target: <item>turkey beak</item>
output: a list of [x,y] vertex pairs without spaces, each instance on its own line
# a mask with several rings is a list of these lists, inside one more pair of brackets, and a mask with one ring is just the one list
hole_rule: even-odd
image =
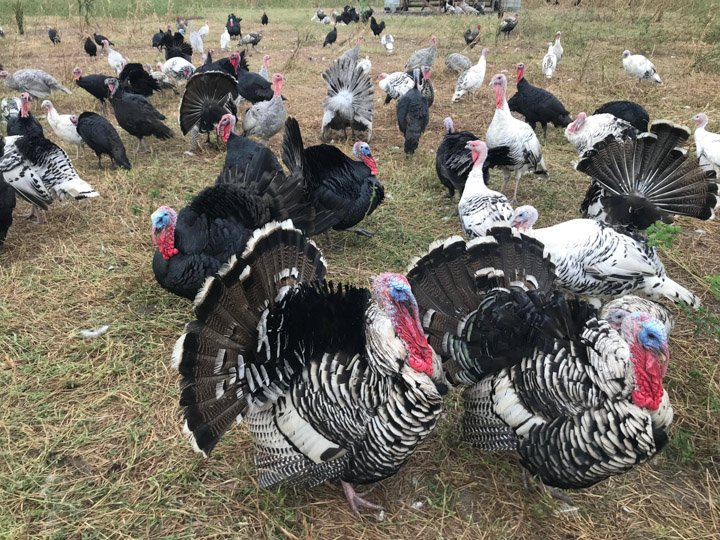
[[513,217],[513,218],[511,222],[511,227],[513,228],[517,228],[518,230],[522,230],[521,228],[523,221],[518,217]]

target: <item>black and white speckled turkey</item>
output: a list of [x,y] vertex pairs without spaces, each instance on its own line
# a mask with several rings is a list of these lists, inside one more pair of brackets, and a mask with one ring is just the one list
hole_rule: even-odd
[[[598,321],[593,307],[555,291],[553,265],[538,241],[503,228],[493,229],[484,237],[468,242],[456,237],[431,245],[430,252],[414,263],[407,276],[420,307],[421,319],[430,344],[441,357],[448,381],[464,389],[464,439],[484,449],[518,452],[523,466],[551,486],[584,488],[613,475],[621,474],[657,453],[667,440],[667,429],[672,419],[672,411],[662,385],[668,355],[667,336],[663,324],[641,312],[630,315],[623,304],[608,309],[608,321]],[[627,305],[633,311],[644,306],[628,300]]]
[[713,218],[713,210],[718,202],[717,195],[718,188],[713,171],[704,171],[682,146],[690,136],[689,129],[665,120],[652,122],[650,133],[643,133],[634,138],[618,141],[612,136],[596,144],[577,165],[576,169],[592,177],[592,182],[581,208],[584,217],[596,219],[633,230],[643,231],[657,221],[671,222],[674,214],[705,220]]
[[575,148],[581,157],[597,143],[604,140],[609,136],[612,136],[619,141],[634,137],[639,133],[630,123],[612,114],[608,113],[594,114],[589,116],[584,112],[579,112],[576,116],[574,121],[567,125],[565,132],[565,137]]
[[207,456],[230,427],[244,420],[255,444],[255,462],[261,487],[285,484],[311,487],[330,480],[340,479],[351,509],[380,508],[357,495],[350,483],[373,483],[395,474],[433,429],[442,411],[442,399],[435,382],[442,376],[419,323],[417,305],[404,275],[384,273],[375,278],[372,290],[324,282],[325,262],[319,250],[288,222],[270,224],[255,232],[244,251],[216,276],[207,281],[195,302],[196,320],[188,324],[173,353],[173,363],[182,377],[180,403],[184,410],[186,435],[195,450]]

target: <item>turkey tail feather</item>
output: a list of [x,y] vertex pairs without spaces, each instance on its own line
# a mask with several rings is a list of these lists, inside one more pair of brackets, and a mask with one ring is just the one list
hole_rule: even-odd
[[189,133],[195,126],[199,125],[202,132],[209,132],[215,123],[220,120],[222,113],[234,113],[235,109],[231,104],[237,97],[237,83],[233,77],[222,71],[208,71],[194,74],[188,81],[180,106],[180,124],[183,135]]
[[174,348],[172,364],[182,376],[180,403],[184,410],[185,425],[184,431],[195,449],[208,456],[224,432],[234,423],[242,420],[254,405],[260,405],[283,384],[282,374],[272,370],[259,374],[255,365],[247,365],[245,357],[254,354],[257,348],[258,329],[268,304],[273,304],[282,294],[284,288],[302,282],[322,279],[326,271],[325,263],[317,247],[287,221],[282,223],[273,222],[256,231],[241,256],[235,257],[215,276],[208,279],[195,300],[196,321],[189,323]]

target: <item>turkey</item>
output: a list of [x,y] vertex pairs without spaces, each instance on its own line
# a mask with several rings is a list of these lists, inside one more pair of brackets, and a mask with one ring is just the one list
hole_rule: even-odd
[[260,30],[256,32],[249,32],[244,35],[240,38],[240,43],[246,45],[251,45],[254,50],[256,46],[263,38],[263,32]]
[[486,142],[489,149],[505,146],[509,148],[509,156],[512,160],[512,165],[507,165],[500,167],[504,174],[504,180],[503,191],[505,191],[510,180],[511,173],[515,172],[516,177],[513,202],[517,199],[517,192],[520,179],[523,174],[530,172],[541,175],[547,175],[541,147],[532,127],[512,116],[506,99],[507,79],[502,73],[494,76],[491,83],[495,89],[496,109],[486,134]]
[[374,12],[372,8],[367,8],[361,12],[361,21],[364,25],[365,24],[370,20],[373,15]]
[[35,217],[40,224],[45,221],[39,209],[47,210],[49,205],[55,200],[61,200],[69,198],[80,199],[97,197],[98,193],[86,182],[79,177],[68,156],[61,148],[42,136],[11,136],[0,140],[0,174],[5,182],[11,185],[20,196],[33,205],[30,217]]
[[592,115],[597,115],[607,113],[612,115],[631,124],[639,132],[647,132],[649,124],[649,114],[642,106],[635,102],[622,100],[623,101],[614,101],[608,102],[600,106]]
[[353,145],[353,155],[358,161],[350,159],[336,147],[324,143],[304,149],[302,158],[297,152],[289,152],[290,149],[303,149],[303,144],[299,127],[294,119],[289,119],[286,125],[286,135],[293,144],[283,151],[283,160],[288,169],[295,170],[301,168],[305,171],[308,184],[306,192],[316,210],[324,215],[329,213],[335,220],[331,228],[337,230],[350,230],[364,236],[373,236],[365,229],[352,229],[375,210],[384,200],[384,187],[377,178],[378,168],[367,142],[359,141]]
[[[308,174],[301,141],[290,137],[287,130],[283,142],[283,152],[296,157],[290,168],[290,175],[286,177],[276,162],[277,167],[254,167],[226,169],[219,177],[215,186],[204,189],[179,213],[168,207],[161,207],[152,215],[153,241],[157,248],[153,260],[153,271],[159,284],[172,293],[192,300],[201,288],[207,277],[213,275],[234,255],[241,254],[254,230],[275,219],[291,219],[309,235],[323,233],[337,222],[337,217],[328,212],[316,209],[306,195],[311,188],[307,183]],[[267,165],[260,160],[252,160],[248,163]],[[228,127],[223,126],[223,137]]]
[[[358,60],[356,63],[355,69],[362,70],[365,74],[369,76],[372,68],[372,64],[368,55],[366,55],[365,58]],[[431,84],[429,87],[432,88]]]
[[265,54],[267,55],[264,55],[263,60],[262,66],[258,72],[258,74],[268,81],[270,80],[269,69],[269,62],[271,59],[270,55]]
[[193,64],[184,59],[179,57],[175,57],[168,60],[162,64],[161,70],[164,74],[178,82],[189,80],[196,70]]
[[229,113],[235,115],[237,112],[234,101],[237,96],[237,88],[235,79],[227,73],[218,71],[196,73],[188,82],[180,104],[179,121],[183,135],[192,134],[191,150],[196,150],[198,146],[197,139],[198,133],[207,133],[209,143],[209,137],[222,117]]
[[157,33],[153,34],[151,43],[153,48],[157,48],[158,50],[162,50],[163,44],[164,31],[160,28]]
[[420,93],[426,101],[430,108],[434,102],[434,87],[432,82],[430,78],[432,73],[428,66],[423,66],[421,69],[421,73],[422,75],[419,88]]
[[162,121],[166,117],[155,109],[145,97],[135,94],[126,93],[116,78],[107,78],[105,83],[110,92],[110,100],[119,126],[132,135],[138,138],[138,145],[136,153],[140,150],[144,137],[154,136],[162,140],[172,138],[174,134]]
[[69,89],[62,85],[54,78],[44,71],[36,69],[22,69],[10,74],[4,70],[0,70],[0,80],[4,80],[5,85],[9,88],[21,92],[26,92],[36,99],[48,97],[54,91],[60,91],[69,95],[73,93]]
[[206,36],[208,36],[210,31],[209,26],[209,22],[207,19],[204,24],[199,28],[198,33],[199,34],[201,38],[205,39]]
[[229,57],[204,65],[197,69],[197,72],[214,71],[221,70],[236,78],[241,70],[249,71],[249,67],[245,58],[245,51],[243,51],[239,54],[236,52],[231,53]]
[[274,95],[274,91],[272,85],[266,78],[260,74],[240,69],[237,75],[237,95],[241,98],[246,100],[254,104],[263,101],[268,101],[272,99]]
[[627,74],[639,81],[645,79],[650,80],[658,84],[662,84],[662,81],[653,63],[644,56],[637,54],[631,54],[629,50],[625,50],[623,53],[623,66]]
[[278,73],[273,75],[272,83],[274,94],[272,98],[268,101],[261,101],[255,104],[249,109],[245,113],[243,120],[243,136],[249,136],[254,135],[266,141],[280,131],[285,123],[286,115],[285,107],[281,95],[282,88],[285,80],[282,74]]
[[619,141],[636,136],[638,132],[631,124],[609,113],[595,114],[587,116],[585,112],[581,112],[576,115],[575,120],[568,125],[565,130],[566,139],[574,146],[581,157],[600,141],[605,140],[608,136],[612,136]]
[[394,44],[395,38],[390,34],[384,34],[380,39],[381,44],[386,50],[387,54],[391,54],[394,50]]
[[471,151],[471,158],[473,162],[473,166],[468,176],[461,195],[458,206],[458,212],[461,226],[467,238],[471,239],[485,235],[488,230],[498,225],[509,225],[513,217],[513,209],[504,195],[487,187],[484,180],[484,172],[483,168],[488,152],[487,146],[483,141],[475,140],[467,143],[466,147]]
[[229,47],[231,39],[231,37],[227,29],[228,28],[226,28],[220,37],[220,42],[219,42],[221,51],[222,50],[227,50]]
[[509,38],[510,34],[514,29],[517,25],[519,21],[519,14],[515,12],[515,14],[504,19],[500,22],[497,33],[496,37],[503,33],[505,34],[506,38]]
[[384,31],[386,24],[385,26],[385,21],[381,21],[379,24],[374,17],[370,17],[370,24],[371,30],[374,36],[379,36]]
[[108,64],[117,72],[115,73],[119,75],[125,66],[128,62],[122,55],[110,47],[108,40],[103,40],[102,45],[105,52],[107,56]]
[[702,112],[692,117],[696,124],[696,128],[694,134],[694,138],[696,149],[696,154],[700,162],[700,165],[715,172],[716,178],[720,178],[720,134],[715,133],[705,130],[709,120],[707,115]]
[[517,73],[517,91],[508,102],[509,110],[523,115],[534,132],[537,122],[542,126],[545,143],[547,136],[547,124],[551,123],[556,127],[566,128],[572,121],[570,114],[560,101],[549,91],[532,85],[524,77],[525,66],[521,63],[516,65]]
[[242,19],[237,17],[234,13],[227,16],[226,29],[232,39],[242,35],[240,23]]
[[[468,176],[473,167],[473,161],[471,152],[467,145],[468,143],[478,139],[473,133],[466,131],[455,131],[452,119],[448,117],[443,120],[446,133],[436,152],[435,166],[437,175],[441,182],[448,190],[448,197],[453,198],[456,189],[462,193]],[[489,181],[489,168],[511,164],[507,147],[498,147],[488,150],[486,160],[482,166],[485,184]]]
[[541,64],[544,76],[548,79],[552,79],[556,69],[557,65],[557,57],[553,50],[553,46],[551,42],[548,46],[548,50],[546,54],[543,58],[542,64]]
[[77,132],[88,147],[92,149],[98,158],[98,167],[102,168],[101,158],[103,154],[108,155],[113,166],[117,166],[127,170],[131,170],[131,163],[127,157],[125,147],[116,130],[108,120],[101,116],[93,112],[82,112],[80,116],[74,119],[76,126]]
[[[13,136],[44,137],[43,128],[30,112],[30,96],[27,92],[23,92],[19,100],[13,100],[3,107],[3,116],[7,124],[7,136]],[[16,104],[19,101],[21,105]]]
[[556,32],[554,41],[551,47],[552,51],[556,57],[558,63],[561,61],[564,54],[564,50],[561,41],[561,31]]
[[522,206],[515,209],[512,226],[540,241],[556,267],[558,286],[570,292],[589,297],[592,302],[597,304],[600,300],[637,292],[654,299],[667,298],[675,302],[683,302],[696,309],[700,307],[700,300],[695,295],[668,277],[655,249],[649,246],[641,236],[617,230],[606,224],[592,219],[574,219],[541,229],[531,229],[538,217],[538,211],[533,206]]
[[360,57],[360,47],[363,41],[362,37],[358,37],[355,46],[348,50],[343,52],[339,58],[340,59],[345,58],[349,58],[357,63]]
[[48,36],[53,45],[56,45],[61,43],[61,38],[59,32],[54,28],[49,28],[48,31]]
[[13,213],[16,203],[16,199],[15,190],[7,183],[3,181],[0,181],[0,248],[4,244],[8,232],[13,223]]
[[262,25],[266,25],[269,23],[269,19],[265,11],[264,11],[261,17],[261,23]]
[[430,45],[431,46],[414,51],[406,63],[404,69],[406,72],[414,70],[416,68],[420,68],[424,66],[432,67],[436,56],[436,51],[437,39],[434,34],[430,39]]
[[694,159],[688,159],[688,151],[681,146],[690,138],[690,131],[684,127],[665,120],[652,122],[649,133],[641,134],[636,138],[617,141],[611,136],[595,145],[577,164],[576,169],[590,176],[593,184],[583,205],[583,215],[632,230],[643,231],[657,221],[670,222],[675,214],[705,220],[713,218],[713,209],[718,203],[716,177],[712,171],[706,173]]
[[323,43],[323,48],[328,45],[331,45],[336,42],[337,38],[337,30],[335,25],[334,24],[333,28],[326,36]]
[[184,36],[177,31],[170,39],[164,38],[165,58],[167,60],[178,57],[182,58],[190,62],[192,61],[193,49],[191,45],[185,41]]
[[458,102],[462,96],[469,92],[474,96],[480,89],[484,82],[486,70],[486,56],[489,52],[489,48],[483,48],[477,63],[462,73],[458,78],[452,98],[453,103]]
[[663,324],[666,333],[669,337],[673,331],[674,323],[674,319],[672,313],[665,307],[661,304],[635,295],[626,295],[603,304],[599,313],[600,319],[607,320],[611,327],[616,330],[620,330],[625,315],[631,313],[642,312],[659,321]]
[[327,97],[324,104],[324,112],[322,120],[320,139],[325,142],[329,141],[332,130],[343,130],[347,139],[347,128],[351,129],[354,138],[356,131],[367,131],[367,140],[370,141],[372,137],[373,101],[374,88],[370,77],[362,70],[355,69],[355,62],[349,58],[339,58],[322,75],[327,85]]
[[163,71],[163,64],[161,63],[156,64],[157,70],[153,70],[149,64],[144,64],[143,67],[148,74],[150,75],[157,85],[161,94],[164,94],[164,90],[172,90],[175,95],[179,95],[179,94],[175,80],[167,75]]
[[44,100],[40,106],[47,110],[47,120],[54,133],[64,142],[76,145],[77,153],[77,157],[79,157],[79,151],[83,141],[81,137],[78,133],[75,125],[72,121],[73,115],[66,114],[60,115],[49,100]]
[[109,99],[110,95],[108,88],[105,86],[104,82],[108,77],[107,75],[97,74],[82,76],[82,69],[76,66],[73,70],[73,75],[76,85],[83,89],[94,97],[99,100],[104,109],[106,99]]
[[145,70],[141,63],[128,63],[123,68],[118,77],[119,82],[125,91],[129,93],[141,95],[147,97],[152,95],[155,91],[159,91],[160,87],[156,80]]
[[414,69],[414,78],[415,86],[398,100],[396,110],[398,126],[404,137],[404,151],[406,155],[410,155],[414,153],[418,146],[420,137],[424,132],[429,122],[429,110],[428,103],[419,91],[420,77],[420,69]]
[[204,44],[202,38],[198,32],[191,30],[189,34],[189,41],[194,53],[195,52],[203,56],[204,52]]
[[434,365],[434,357],[420,326],[417,305],[404,275],[384,273],[375,277],[371,290],[324,281],[325,262],[318,248],[289,223],[271,224],[255,232],[244,252],[232,261],[222,273],[208,281],[196,301],[195,314],[198,320],[189,324],[173,350],[173,365],[182,377],[180,403],[184,410],[184,431],[193,448],[206,457],[237,419],[244,419],[255,444],[255,463],[262,488],[283,484],[312,487],[329,480],[340,480],[351,510],[381,508],[358,496],[350,482],[366,484],[394,475],[432,431],[442,412],[442,370]]
[[102,48],[103,44],[103,41],[107,41],[110,46],[114,46],[115,45],[110,39],[103,35],[99,34],[93,33],[93,38],[96,44],[101,46]]
[[237,119],[233,114],[228,113],[221,118],[216,127],[216,134],[226,145],[226,153],[223,171],[228,171],[227,175],[221,175],[220,181],[233,180],[239,177],[243,178],[248,174],[279,173],[284,174],[276,157],[268,147],[245,137],[237,135],[234,131]]
[[97,55],[97,46],[92,39],[93,38],[87,37],[84,42],[84,49],[86,53],[87,54],[91,57],[96,57]]
[[326,13],[321,9],[317,9],[310,21],[322,23],[327,17]]
[[475,42],[480,35],[481,29],[481,25],[477,24],[475,29],[468,28],[464,33],[464,38],[466,45],[474,46]]
[[454,72],[459,75],[468,69],[473,66],[473,65],[469,58],[459,53],[451,53],[445,57],[444,62],[445,66],[450,70]]
[[387,73],[381,73],[378,77],[378,85],[386,94],[384,103],[387,104],[393,99],[397,100],[404,95],[410,90],[415,87],[415,82],[411,76],[404,72],[395,72],[388,75]]

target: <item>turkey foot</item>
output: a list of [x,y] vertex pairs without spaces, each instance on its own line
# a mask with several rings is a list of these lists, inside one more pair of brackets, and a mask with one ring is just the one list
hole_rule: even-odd
[[370,238],[374,236],[374,233],[365,229],[359,228],[351,228],[346,230],[353,232],[360,236],[367,237],[365,238]]
[[526,490],[530,491],[531,488],[541,494],[546,493],[555,499],[565,503],[571,506],[574,506],[574,502],[570,497],[560,490],[556,488],[545,486],[542,481],[533,477],[524,467],[522,470],[522,475],[523,485]]
[[342,487],[349,505],[354,514],[359,514],[359,508],[365,508],[373,510],[384,510],[381,506],[369,502],[356,493],[351,484],[343,481],[341,481]]
[[38,224],[44,224],[45,222],[44,216],[41,210],[37,206],[33,204],[30,213],[25,216],[29,220],[33,219]]

